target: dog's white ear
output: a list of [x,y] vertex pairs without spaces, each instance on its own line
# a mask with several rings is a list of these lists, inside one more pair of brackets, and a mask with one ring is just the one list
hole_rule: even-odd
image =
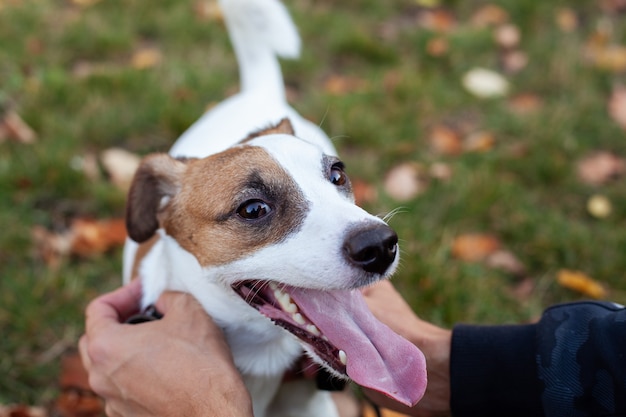
[[181,180],[187,167],[185,160],[174,158],[166,154],[155,154],[147,157],[143,160],[134,176],[128,195],[126,210],[126,225],[129,236],[138,243],[142,243],[154,235],[159,226],[158,214],[164,197],[174,197],[180,189]]

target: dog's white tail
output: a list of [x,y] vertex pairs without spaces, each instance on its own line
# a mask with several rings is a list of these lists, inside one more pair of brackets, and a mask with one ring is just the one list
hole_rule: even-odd
[[220,5],[222,9],[231,40],[238,60],[241,82],[241,89],[244,93],[251,90],[263,89],[274,95],[278,92],[284,96],[284,86],[279,62],[277,56],[288,58],[298,58],[300,51],[300,38],[296,28],[285,6],[277,0],[220,0]]

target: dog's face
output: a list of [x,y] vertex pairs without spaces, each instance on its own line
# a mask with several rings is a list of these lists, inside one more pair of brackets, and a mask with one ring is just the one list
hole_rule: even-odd
[[[355,205],[350,183],[342,163],[336,157],[325,155],[318,147],[279,130],[272,129],[223,152],[200,159],[179,160],[164,154],[148,157],[140,166],[130,191],[127,212],[127,224],[130,237],[139,242],[147,240],[160,228],[196,259],[207,277],[216,280],[265,316],[297,337],[312,356],[338,376],[350,375],[359,384],[393,394],[413,389],[416,373],[410,364],[417,363],[423,369],[423,358],[413,345],[405,341],[391,342],[399,337],[372,318],[357,289],[388,276],[393,272],[398,262],[397,236],[384,222]],[[400,374],[397,368],[407,369]]]
[[128,228],[131,238],[140,242],[150,238],[160,226],[206,268],[225,268],[224,278],[228,284],[251,279],[270,280],[294,286],[318,289],[350,289],[364,286],[390,274],[397,263],[397,238],[394,232],[380,220],[355,205],[350,184],[342,163],[336,157],[324,155],[317,147],[290,135],[272,134],[253,138],[241,145],[202,159],[177,160],[165,154],[148,157],[142,164],[131,189],[128,207]]

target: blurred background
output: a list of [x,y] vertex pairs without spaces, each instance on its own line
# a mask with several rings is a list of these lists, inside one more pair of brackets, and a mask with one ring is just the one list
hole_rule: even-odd
[[[300,60],[282,62],[290,101],[301,114],[319,124],[334,140],[351,176],[359,204],[379,215],[386,216],[401,238],[402,263],[393,281],[421,317],[446,327],[458,323],[518,323],[532,321],[550,304],[592,298],[626,302],[626,24],[626,1],[444,0],[285,0],[303,37],[303,54]],[[237,66],[215,1],[209,0],[0,0],[0,404],[47,404],[58,395],[59,358],[76,344],[83,328],[83,310],[91,298],[120,285],[125,191],[140,156],[167,148],[205,110],[238,90]]]

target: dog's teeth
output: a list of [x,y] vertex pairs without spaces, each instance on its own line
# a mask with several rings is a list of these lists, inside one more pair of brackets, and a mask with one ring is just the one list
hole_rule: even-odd
[[297,304],[293,303],[289,294],[282,292],[279,290],[274,291],[274,295],[278,302],[281,308],[285,311],[289,313],[296,313],[298,310]]
[[269,281],[269,286],[271,290],[275,291],[278,290],[278,286],[275,282],[271,281],[270,283]]
[[338,356],[340,361],[343,365],[347,365],[347,356],[345,351],[341,350],[339,350]]
[[301,325],[307,324],[304,318],[300,313],[295,313],[297,314],[293,314],[292,317],[296,323],[297,323]]
[[306,328],[308,332],[316,336],[320,336],[321,334],[321,333],[317,327],[315,325],[311,324],[306,327]]

